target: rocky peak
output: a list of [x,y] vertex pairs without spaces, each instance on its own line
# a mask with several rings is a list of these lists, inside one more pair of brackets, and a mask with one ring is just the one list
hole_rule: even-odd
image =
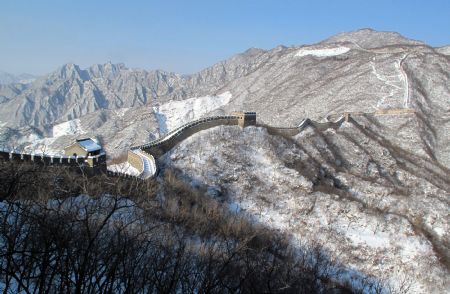
[[88,70],[89,73],[92,77],[99,78],[113,79],[118,76],[121,70],[127,70],[126,66],[122,63],[114,64],[110,62],[103,64],[96,64],[91,66]]
[[60,79],[67,80],[76,79],[87,80],[89,79],[89,75],[87,71],[83,70],[81,70],[79,66],[73,63],[67,63],[61,67],[50,76],[54,79]]

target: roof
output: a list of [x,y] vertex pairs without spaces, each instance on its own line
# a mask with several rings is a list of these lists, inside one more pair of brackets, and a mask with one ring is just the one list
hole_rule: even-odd
[[77,140],[77,142],[82,148],[88,152],[92,152],[94,151],[101,150],[101,146],[97,144],[94,140],[90,138],[85,138],[87,139],[83,139]]

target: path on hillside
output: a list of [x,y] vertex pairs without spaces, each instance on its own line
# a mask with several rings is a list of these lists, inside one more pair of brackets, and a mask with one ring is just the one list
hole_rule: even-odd
[[416,51],[410,51],[404,55],[400,61],[399,66],[400,71],[403,76],[404,86],[405,90],[404,95],[404,107],[407,108],[410,106],[410,100],[409,81],[408,76],[403,67],[403,65],[410,54],[414,53]]
[[383,96],[381,100],[377,104],[377,109],[381,108],[386,102],[387,98],[391,98],[395,96],[395,91],[401,89],[396,83],[396,77],[402,82],[403,86],[403,107],[407,109],[410,105],[410,100],[409,81],[408,76],[403,66],[406,60],[412,53],[416,52],[414,49],[410,50],[402,48],[398,49],[395,51],[392,50],[388,51],[376,49],[368,49],[364,48],[355,42],[350,42],[355,45],[359,50],[375,54],[390,54],[405,53],[402,57],[394,62],[394,67],[399,71],[399,75],[391,75],[384,73],[383,74],[381,70],[377,70],[375,62],[375,56],[370,63],[372,71],[377,78],[382,81],[391,88],[391,89],[387,95]]

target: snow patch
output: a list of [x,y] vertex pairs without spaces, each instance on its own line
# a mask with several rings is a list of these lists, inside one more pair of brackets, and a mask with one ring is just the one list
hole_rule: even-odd
[[165,104],[153,108],[153,109],[158,121],[160,132],[163,134],[168,132],[180,126],[193,120],[201,118],[204,115],[229,103],[232,97],[231,93],[228,91],[219,95],[215,96],[195,97],[180,101],[171,101]]
[[313,49],[304,48],[300,49],[296,54],[295,56],[297,57],[301,57],[305,56],[310,55],[318,57],[324,57],[335,56],[343,54],[349,51],[351,49],[347,47],[336,47],[334,48]]
[[74,135],[83,134],[86,132],[82,130],[81,123],[79,119],[75,119],[69,121],[58,124],[54,126],[53,127],[53,137],[58,137],[66,135]]
[[434,230],[435,233],[441,238],[445,235],[447,231],[443,228],[439,227],[435,227]]
[[121,108],[114,111],[114,112],[117,116],[122,117],[126,114],[125,113],[131,108]]
[[56,138],[41,138],[35,134],[31,134],[23,138],[19,143],[26,143],[30,142],[31,144],[27,146],[25,146],[23,151],[25,152],[34,153],[42,153],[56,155],[63,155],[63,150],[59,149],[53,149],[49,147],[49,146],[55,142]]
[[107,169],[112,172],[115,172],[127,174],[133,176],[139,176],[141,173],[135,168],[128,163],[130,162],[125,162],[121,163],[112,165],[108,165]]
[[349,238],[354,244],[359,245],[365,245],[370,247],[379,248],[385,248],[390,246],[390,236],[389,234],[373,230],[374,229],[367,227],[355,226],[349,228],[344,232],[345,236]]

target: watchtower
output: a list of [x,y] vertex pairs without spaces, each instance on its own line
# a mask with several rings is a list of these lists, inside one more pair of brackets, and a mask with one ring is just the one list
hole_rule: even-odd
[[232,115],[237,117],[238,119],[238,125],[243,128],[247,126],[254,125],[256,125],[256,112],[250,112],[234,111],[236,112],[232,112]]
[[85,158],[85,162],[88,167],[95,168],[106,169],[106,155],[101,146],[94,141],[90,138],[83,139],[79,139],[72,144],[64,148],[65,156],[79,156]]

